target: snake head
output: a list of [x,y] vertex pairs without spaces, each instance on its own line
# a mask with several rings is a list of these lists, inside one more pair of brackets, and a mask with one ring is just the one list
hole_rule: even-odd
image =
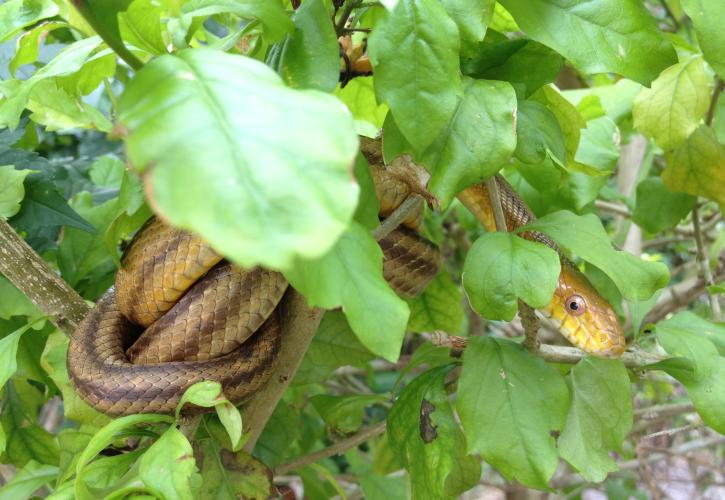
[[619,357],[625,350],[625,341],[621,326],[613,308],[593,287],[584,275],[573,267],[563,265],[557,288],[549,306],[539,310],[570,342],[590,354],[601,357]]

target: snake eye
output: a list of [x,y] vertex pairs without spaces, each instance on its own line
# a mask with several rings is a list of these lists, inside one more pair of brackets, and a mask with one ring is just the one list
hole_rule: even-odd
[[572,295],[566,299],[565,304],[566,309],[568,313],[574,316],[578,316],[584,313],[586,309],[586,302],[581,296],[577,295]]

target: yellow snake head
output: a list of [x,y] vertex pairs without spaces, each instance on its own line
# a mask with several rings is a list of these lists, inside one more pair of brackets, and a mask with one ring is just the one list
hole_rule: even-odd
[[588,281],[584,275],[574,268],[568,265],[562,265],[559,283],[551,302],[547,307],[537,310],[547,319],[573,344],[591,354],[601,357],[619,357],[625,349],[625,341],[620,323],[615,312],[610,304],[604,300]]

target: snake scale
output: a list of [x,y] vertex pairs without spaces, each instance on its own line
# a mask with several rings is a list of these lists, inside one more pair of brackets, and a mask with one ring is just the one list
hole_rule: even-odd
[[[71,340],[68,356],[68,375],[82,399],[101,412],[114,416],[138,413],[173,413],[183,392],[197,381],[218,380],[229,400],[239,404],[256,392],[269,378],[282,341],[278,306],[289,286],[281,273],[260,268],[245,270],[231,264],[197,236],[169,226],[154,217],[138,231],[125,254],[114,286],[101,298],[78,327]],[[538,311],[551,320],[572,343],[599,356],[617,356],[624,350],[624,339],[615,313],[578,270],[562,254],[562,273],[551,305]],[[407,221],[379,241],[384,256],[383,275],[395,291],[402,296],[413,296],[421,292],[438,271],[440,257],[437,247],[417,233],[422,220],[422,210],[414,211]],[[362,150],[368,159],[380,204],[380,217],[387,216],[414,191],[424,194],[425,173],[411,162],[394,162],[388,167],[383,166],[379,141],[363,141]],[[534,219],[533,214],[502,177],[496,176],[509,231]],[[480,183],[461,192],[458,199],[490,230],[496,230],[486,185]],[[546,236],[531,232],[522,236],[557,248]]]

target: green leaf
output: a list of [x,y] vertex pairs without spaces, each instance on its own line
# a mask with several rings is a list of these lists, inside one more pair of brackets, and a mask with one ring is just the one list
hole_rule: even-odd
[[[57,21],[50,21],[39,24],[19,37],[17,41],[17,48],[13,56],[8,65],[11,75],[15,75],[18,68],[23,65],[35,62],[38,58],[41,41],[52,31],[59,28],[68,28],[68,23]],[[11,2],[6,2],[4,6]]]
[[300,438],[301,430],[301,423],[299,413],[291,408],[284,400],[280,400],[273,412],[258,441],[254,451],[255,456],[259,457],[264,463],[271,467],[275,467],[280,464],[284,463],[289,454],[290,447]]
[[337,37],[328,12],[322,0],[307,0],[296,10],[293,20],[296,28],[284,40],[272,48],[268,57],[270,64],[280,75],[286,84],[293,88],[310,88],[330,93],[337,86],[340,70],[339,57],[340,57]]
[[389,399],[384,395],[365,395],[335,396],[323,394],[319,394],[311,397],[310,402],[323,419],[329,428],[341,433],[349,433],[356,432],[362,424],[366,409],[376,404],[383,403]]
[[54,81],[50,80],[44,80],[37,83],[33,88],[27,106],[32,113],[30,117],[33,121],[45,127],[47,131],[71,131],[77,129],[94,129],[104,132],[111,132],[112,123],[99,111],[78,97],[71,95]]
[[2,459],[3,463],[9,463],[21,468],[31,460],[50,465],[57,466],[59,462],[59,453],[58,444],[55,437],[38,424],[38,411],[45,402],[45,398],[38,387],[30,384],[28,380],[16,377],[5,384],[2,418],[1,424],[6,435],[6,444]]
[[58,473],[58,467],[45,464],[41,464],[31,459],[22,469],[18,470],[12,478],[0,488],[0,498],[6,499],[17,498],[29,498],[33,496],[33,493],[45,485],[53,483],[57,477]]
[[[418,158],[432,173],[428,187],[432,193],[439,197],[442,207],[446,207],[458,192],[495,174],[512,154],[516,146],[516,141],[514,120],[516,105],[516,95],[509,83],[503,82],[467,79],[463,83],[463,98],[459,100],[452,117],[432,145]],[[396,124],[400,129],[401,123],[396,119]]]
[[79,212],[84,218],[94,225],[96,232],[92,234],[82,230],[70,227],[65,229],[62,240],[59,246],[59,266],[62,275],[72,286],[76,286],[83,279],[87,277],[93,281],[100,280],[116,270],[112,256],[103,238],[104,232],[115,216],[117,203],[113,198],[100,205],[94,206],[90,193],[84,192],[76,196],[73,200],[73,208]]
[[560,455],[576,469],[585,480],[599,483],[604,480],[609,472],[618,470],[616,463],[609,455],[610,450],[619,450],[632,427],[632,404],[631,385],[627,371],[621,361],[588,357],[575,365],[570,373],[573,393],[572,404],[563,430],[558,442]]
[[260,264],[279,269],[289,267],[295,257],[317,258],[329,251],[348,224],[355,210],[358,188],[350,179],[349,170],[357,152],[358,141],[350,115],[334,97],[314,91],[297,91],[287,88],[273,71],[255,60],[206,49],[194,49],[155,59],[144,67],[129,84],[119,102],[120,120],[129,131],[126,139],[128,158],[139,170],[149,169],[145,179],[155,208],[174,225],[199,233],[218,250],[240,265],[249,266]]
[[630,300],[644,300],[652,296],[656,290],[664,287],[669,279],[668,267],[661,263],[642,260],[628,253],[613,249],[610,240],[599,219],[593,214],[579,216],[567,211],[560,211],[545,216],[532,222],[516,232],[528,230],[540,231],[550,236],[563,248],[599,268],[613,281],[624,297]]
[[361,121],[370,123],[377,129],[382,128],[388,109],[387,104],[377,104],[375,97],[374,80],[373,76],[366,76],[362,77],[356,77],[349,81],[345,87],[338,86],[334,93],[349,109],[356,121]]
[[185,404],[189,403],[198,406],[207,408],[214,407],[221,422],[227,431],[232,447],[232,451],[236,451],[241,447],[242,433],[242,419],[239,410],[223,395],[221,384],[215,381],[203,381],[195,384],[188,388],[181,397],[176,409],[176,418],[178,421],[181,410]]
[[173,418],[167,415],[147,414],[135,414],[121,417],[113,420],[99,430],[95,434],[79,457],[76,467],[76,483],[78,483],[83,471],[92,459],[112,442],[116,439],[118,434],[138,424],[163,423],[173,424]]
[[0,276],[0,297],[2,297],[2,301],[0,301],[0,319],[9,319],[13,316],[26,316],[37,317],[42,315],[35,305],[30,300],[30,299],[19,290],[8,280],[4,276]]
[[405,482],[403,478],[382,476],[373,474],[369,474],[360,476],[360,483],[364,497],[369,500],[403,500],[407,499]]
[[17,371],[17,361],[16,356],[21,336],[38,322],[38,319],[25,325],[9,334],[0,340],[0,387],[1,389],[10,378]]
[[561,93],[552,86],[545,86],[538,90],[531,96],[531,100],[543,104],[554,114],[558,121],[564,135],[567,153],[567,166],[571,165],[579,148],[581,133],[581,129],[586,127],[587,124],[575,106],[570,103]]
[[67,366],[68,336],[57,330],[49,335],[40,359],[40,365],[60,390],[63,401],[63,409],[65,417],[81,424],[88,424],[94,427],[101,427],[109,422],[109,417],[102,414],[90,406],[78,396],[68,377]]
[[636,191],[636,202],[632,218],[640,226],[650,233],[657,233],[674,228],[693,208],[696,198],[690,195],[681,193],[673,193],[665,187],[663,180],[659,177],[649,177],[638,183]]
[[702,125],[691,134],[683,145],[665,155],[667,165],[662,174],[662,178],[666,186],[673,192],[682,192],[697,196],[702,196],[712,199],[721,205],[725,205],[725,146],[719,143],[715,134],[711,128]]
[[549,304],[557,286],[561,268],[559,258],[555,251],[541,243],[529,241],[510,233],[495,232],[484,234],[476,240],[469,252],[464,265],[463,274],[463,285],[473,308],[488,319],[500,319],[511,321],[517,311],[519,298],[534,308],[543,307]]
[[334,247],[325,256],[313,261],[299,261],[292,270],[285,272],[285,276],[293,287],[302,293],[311,305],[331,309],[341,305],[352,329],[366,348],[388,360],[395,361],[399,355],[409,314],[409,310],[405,302],[396,295],[382,276],[382,251],[367,231],[357,223],[353,222]]
[[668,354],[675,356],[681,356],[692,361],[694,368],[694,375],[696,379],[704,379],[710,376],[714,367],[723,361],[713,340],[717,332],[722,338],[722,329],[688,311],[679,313],[665,321],[658,323],[656,327],[656,334],[659,342]]
[[20,203],[23,199],[25,195],[24,180],[27,175],[34,172],[31,170],[17,170],[11,165],[6,166],[0,166],[0,217],[6,218],[11,217],[17,213],[20,209]]
[[654,20],[642,3],[623,0],[593,0],[583,4],[566,0],[501,0],[501,4],[511,13],[518,24],[530,37],[552,48],[563,55],[581,71],[588,74],[613,72],[647,85],[664,69],[676,61],[676,54],[671,44],[663,37]]
[[565,167],[567,160],[567,151],[562,130],[556,117],[548,108],[539,102],[531,101],[522,101],[518,103],[516,125],[517,144],[514,154],[518,159],[525,163],[539,163],[548,157],[558,165]]
[[305,356],[295,378],[295,383],[303,384],[322,381],[338,367],[347,365],[360,367],[373,358],[373,354],[362,345],[350,328],[344,314],[339,311],[327,311],[324,316]]
[[388,416],[388,436],[392,449],[406,467],[410,476],[412,498],[421,499],[435,499],[450,498],[445,489],[447,480],[457,463],[466,458],[465,439],[455,419],[444,385],[445,376],[451,371],[451,364],[429,370],[415,379],[403,390]]
[[368,50],[374,69],[376,94],[379,102],[386,102],[403,134],[417,152],[422,152],[435,140],[454,114],[461,88],[458,63],[459,43],[458,28],[436,0],[401,0],[391,14],[377,24],[368,41]]
[[723,347],[725,334],[722,326],[710,323],[686,311],[657,324],[656,333],[659,342],[669,354],[683,357],[665,360],[652,367],[663,369],[684,384],[699,415],[707,425],[718,432],[725,434],[725,407],[722,403],[725,399],[725,360],[714,343],[716,339]]
[[725,44],[725,33],[722,29],[721,20],[725,18],[725,4],[717,0],[682,0],[682,7],[691,19],[697,34],[698,41],[706,60],[710,63],[721,78],[725,78],[725,54],[722,49]]
[[602,116],[588,121],[585,129],[581,129],[580,142],[574,158],[574,163],[569,164],[571,169],[582,171],[593,177],[610,175],[615,169],[620,156],[620,135],[617,126],[613,120],[606,116]]
[[105,155],[95,159],[89,170],[89,176],[93,183],[100,187],[119,188],[121,185],[124,177],[125,169],[124,163],[115,156]]
[[369,166],[368,161],[362,153],[359,153],[355,161],[354,172],[356,180],[360,186],[360,195],[354,218],[358,222],[370,231],[379,226],[380,222],[378,216],[380,204],[376,194],[376,189]]
[[95,232],[95,227],[87,221],[68,205],[67,201],[58,191],[53,183],[39,176],[32,175],[26,179],[25,186],[26,193],[20,211],[13,220],[14,225],[30,231],[37,228],[52,227],[63,225],[79,229],[91,233]]
[[667,68],[652,84],[651,88],[643,88],[635,99],[632,111],[635,125],[645,136],[653,139],[664,149],[673,149],[679,147],[698,126],[708,109],[710,100],[710,79],[706,74],[702,58],[697,56]]
[[517,91],[518,96],[527,97],[544,85],[553,82],[560,71],[562,60],[561,56],[544,45],[534,41],[525,39],[508,39],[504,35],[492,36],[493,32],[489,31],[485,40],[477,46],[473,53],[462,58],[462,70],[464,74],[477,79],[501,80],[510,82]]
[[17,127],[21,113],[25,107],[35,85],[42,80],[72,74],[80,70],[89,59],[92,52],[96,50],[101,43],[101,38],[93,37],[83,39],[65,47],[54,59],[38,70],[29,78],[23,81],[11,80],[4,82],[0,89],[5,98],[0,104],[0,124],[12,128]]
[[212,498],[220,500],[234,500],[238,498],[261,499],[268,498],[271,484],[269,470],[265,465],[251,456],[243,452],[232,453],[227,450],[219,448],[213,439],[199,441],[202,455],[201,468],[202,483],[198,498]]
[[186,16],[190,17],[208,16],[221,13],[232,13],[244,19],[258,19],[262,24],[266,38],[271,42],[279,41],[289,32],[293,29],[293,24],[279,0],[192,0],[185,3],[180,11]]
[[175,427],[171,425],[166,431],[142,456],[139,463],[139,474],[145,485],[153,491],[159,493],[164,497],[185,500],[189,500],[193,498],[189,483],[189,479],[196,470],[192,446],[185,436]]
[[161,30],[161,18],[162,10],[150,0],[133,0],[126,11],[118,14],[120,34],[125,41],[153,55],[161,55],[167,53],[167,49],[162,37]]
[[558,459],[553,435],[562,430],[569,405],[569,393],[563,379],[557,370],[528,354],[523,347],[509,340],[479,337],[473,337],[465,350],[456,406],[469,443],[468,450],[472,453],[477,452],[508,480],[515,479],[528,487],[545,488],[557,467]]
[[459,30],[461,39],[467,41],[476,42],[482,40],[486,32],[486,29],[492,18],[495,4],[495,0],[441,0],[441,3],[449,15],[457,25]]
[[411,311],[407,329],[416,332],[424,332],[436,330],[441,330],[452,333],[462,332],[464,313],[461,290],[447,272],[440,272],[429,284],[422,294],[407,301]]
[[52,0],[9,0],[0,5],[0,43],[9,41],[25,27],[34,24],[40,20],[55,16],[58,12],[58,8]]

